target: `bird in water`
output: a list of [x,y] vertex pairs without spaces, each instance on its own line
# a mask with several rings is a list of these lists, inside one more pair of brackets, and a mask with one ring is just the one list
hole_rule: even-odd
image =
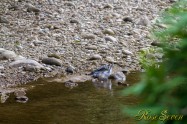
[[103,81],[108,80],[109,76],[111,75],[112,71],[113,64],[106,64],[108,65],[104,65],[102,66],[90,73],[90,75],[94,76],[93,77]]

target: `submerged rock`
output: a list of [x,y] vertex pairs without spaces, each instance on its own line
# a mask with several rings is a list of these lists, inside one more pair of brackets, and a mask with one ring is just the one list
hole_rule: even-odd
[[16,101],[22,103],[26,103],[28,101],[28,97],[26,96],[17,96],[15,99]]
[[65,83],[65,87],[67,87],[71,89],[78,86],[78,84],[70,80],[71,81],[66,81]]

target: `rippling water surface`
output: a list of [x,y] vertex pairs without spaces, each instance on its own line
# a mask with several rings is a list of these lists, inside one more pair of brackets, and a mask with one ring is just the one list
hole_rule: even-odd
[[[41,79],[37,81],[25,86],[28,87],[34,87],[27,91],[26,95],[30,100],[26,103],[17,103],[14,99],[14,95],[10,93],[10,98],[4,103],[0,105],[0,124],[129,124],[133,123],[132,119],[128,117],[121,113],[122,105],[137,104],[137,99],[131,96],[125,97],[120,95],[120,91],[125,90],[126,87],[120,86],[113,84],[111,90],[104,88],[100,87],[96,87],[92,82],[80,83],[77,85],[79,86],[72,89],[65,87],[63,83],[50,82],[50,83]],[[139,80],[139,74],[135,73],[131,74],[127,77],[127,81],[131,86]]]

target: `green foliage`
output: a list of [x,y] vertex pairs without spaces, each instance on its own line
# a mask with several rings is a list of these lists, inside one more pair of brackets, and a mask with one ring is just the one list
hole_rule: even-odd
[[[136,121],[143,124],[147,123],[158,124],[162,123],[169,124],[183,124],[187,123],[187,118],[186,120],[187,114],[187,0],[181,0],[173,6],[167,10],[163,15],[159,25],[161,25],[165,28],[158,29],[155,33],[155,39],[159,41],[163,44],[162,47],[164,55],[163,61],[160,63],[155,62],[154,59],[146,60],[150,58],[144,58],[150,52],[155,54],[155,49],[147,51],[143,51],[140,55],[140,61],[146,69],[146,73],[142,75],[141,82],[129,88],[124,90],[123,94],[127,95],[132,94],[139,97],[142,100],[138,106],[126,106],[123,111],[135,118],[138,113],[138,111],[143,110],[150,110],[151,112],[150,114],[158,115],[162,115],[162,111],[167,110],[167,114],[172,115],[184,115],[183,119],[178,121],[174,119],[167,119],[166,117],[164,121],[158,118],[154,120],[144,121],[146,119],[141,119],[142,121]],[[158,64],[160,66],[154,66]]]

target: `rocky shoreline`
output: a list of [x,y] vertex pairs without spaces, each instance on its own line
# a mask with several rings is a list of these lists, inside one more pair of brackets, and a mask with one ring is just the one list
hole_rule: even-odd
[[0,19],[0,87],[8,87],[26,83],[37,79],[41,77],[49,77],[65,75],[73,73],[76,74],[84,74],[96,68],[102,64],[111,63],[115,63],[115,68],[131,70],[140,70],[141,68],[138,61],[138,53],[142,48],[151,47],[150,31],[155,20],[162,11],[173,3],[169,0],[162,1],[160,0],[149,1],[121,0],[108,0],[104,1],[84,0],[36,0],[31,1],[23,0],[17,0],[13,3],[3,2],[4,12],[1,12]]

